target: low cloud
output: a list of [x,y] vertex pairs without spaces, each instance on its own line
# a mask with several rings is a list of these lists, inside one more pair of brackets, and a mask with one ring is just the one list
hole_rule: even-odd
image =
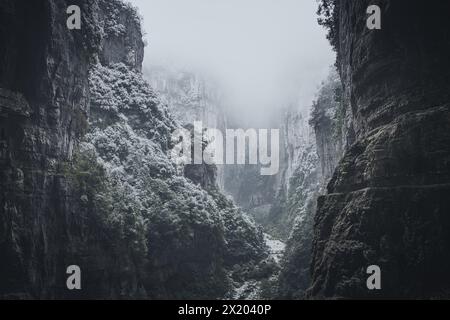
[[267,125],[279,109],[295,99],[299,99],[301,105],[308,106],[321,80],[325,78],[330,66],[334,61],[334,54],[325,37],[325,32],[317,23],[316,11],[317,5],[316,0],[146,0],[134,0],[130,2],[137,6],[144,19],[144,27],[149,45],[146,50],[145,65],[160,64],[173,64],[215,77],[225,90],[226,104],[229,113],[245,120],[250,126]]

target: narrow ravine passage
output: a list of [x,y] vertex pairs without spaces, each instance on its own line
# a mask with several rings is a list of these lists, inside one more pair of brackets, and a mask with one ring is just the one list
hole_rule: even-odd
[[[271,294],[276,291],[276,286],[279,274],[276,272],[261,280],[251,280],[245,281],[235,288],[230,295],[232,300],[257,300],[275,298]],[[272,236],[264,232],[264,239],[269,251],[269,261],[275,261],[277,271],[281,269],[281,263],[286,245],[285,243],[272,237]]]

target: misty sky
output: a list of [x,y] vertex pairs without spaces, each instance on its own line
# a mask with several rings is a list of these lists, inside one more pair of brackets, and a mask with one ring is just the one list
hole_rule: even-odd
[[319,84],[326,76],[330,66],[334,61],[334,54],[325,37],[325,30],[317,24],[316,10],[317,6],[316,0],[131,0],[138,8],[144,19],[144,28],[148,45],[145,54],[145,65],[156,64],[170,64],[201,71],[216,78],[222,85],[228,98],[227,105],[230,110],[241,117],[256,120],[266,120],[271,118],[274,110],[299,97],[302,106],[309,107]]

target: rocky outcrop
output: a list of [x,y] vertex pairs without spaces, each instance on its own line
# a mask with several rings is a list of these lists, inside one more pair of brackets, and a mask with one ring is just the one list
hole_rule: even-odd
[[311,114],[309,122],[314,131],[315,137],[315,141],[321,174],[320,181],[322,192],[325,192],[325,188],[332,176],[343,154],[344,147],[347,143],[346,134],[348,131],[345,125],[346,113],[345,105],[343,102],[342,87],[339,75],[333,66],[328,77],[323,83],[318,93],[317,98],[313,103]]
[[129,5],[119,1],[99,1],[98,21],[97,22],[100,29],[101,39],[101,47],[100,62],[104,65],[115,63],[122,63],[141,72],[144,55],[144,43],[141,28],[141,19],[136,9]]
[[[450,47],[449,28],[445,18],[450,10],[449,2],[439,1],[426,5],[419,1],[358,1],[342,0],[335,3],[332,25],[332,41],[337,45],[339,69],[343,85],[346,108],[351,115],[350,128],[355,141],[348,147],[328,186],[328,195],[319,198],[315,221],[312,272],[312,285],[308,294],[314,298],[376,298],[421,298],[448,297],[450,286],[448,253],[450,249],[449,233],[450,221],[448,215],[450,204],[448,198],[450,181],[449,88],[450,65],[446,55]],[[366,8],[376,3],[382,8],[382,30],[370,30],[366,28]],[[366,285],[366,268],[371,265],[379,265],[382,272],[382,290],[369,291]]]

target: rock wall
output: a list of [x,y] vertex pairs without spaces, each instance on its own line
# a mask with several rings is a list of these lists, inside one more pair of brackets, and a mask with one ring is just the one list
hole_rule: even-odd
[[68,3],[64,1],[5,1],[0,3],[0,40],[2,44],[0,51],[0,124],[1,135],[0,148],[0,255],[2,259],[0,266],[0,296],[33,297],[51,297],[56,295],[64,281],[65,270],[62,266],[70,263],[70,253],[61,253],[61,248],[70,245],[67,232],[68,225],[76,224],[76,217],[60,209],[64,206],[65,198],[57,198],[57,193],[67,188],[66,181],[58,176],[58,167],[61,162],[70,159],[77,139],[85,129],[89,107],[88,76],[89,63],[99,43],[92,29],[93,11],[88,1],[75,1],[71,3],[80,5],[88,14],[83,16],[84,34],[68,31],[66,25]]
[[[379,298],[427,298],[448,296],[450,282],[448,253],[450,248],[449,235],[450,220],[448,216],[450,204],[448,197],[450,186],[449,84],[450,64],[447,55],[450,45],[450,28],[446,21],[450,6],[447,1],[438,1],[428,4],[421,1],[358,1],[343,0],[335,2],[334,41],[337,45],[339,69],[344,89],[344,98],[350,119],[350,135],[356,140],[348,147],[328,186],[328,195],[319,198],[315,221],[312,272],[312,285],[308,294],[314,298]],[[382,290],[369,291],[366,286],[366,267],[377,264],[382,269]],[[366,8],[374,3],[382,8],[382,30],[370,30],[366,28]]]
[[326,186],[333,175],[335,169],[343,155],[344,146],[347,144],[346,139],[348,130],[346,126],[346,104],[344,103],[342,86],[339,75],[334,67],[331,67],[329,77],[323,82],[321,87],[313,104],[309,122],[314,131],[316,148],[319,161],[321,192],[326,192]]

